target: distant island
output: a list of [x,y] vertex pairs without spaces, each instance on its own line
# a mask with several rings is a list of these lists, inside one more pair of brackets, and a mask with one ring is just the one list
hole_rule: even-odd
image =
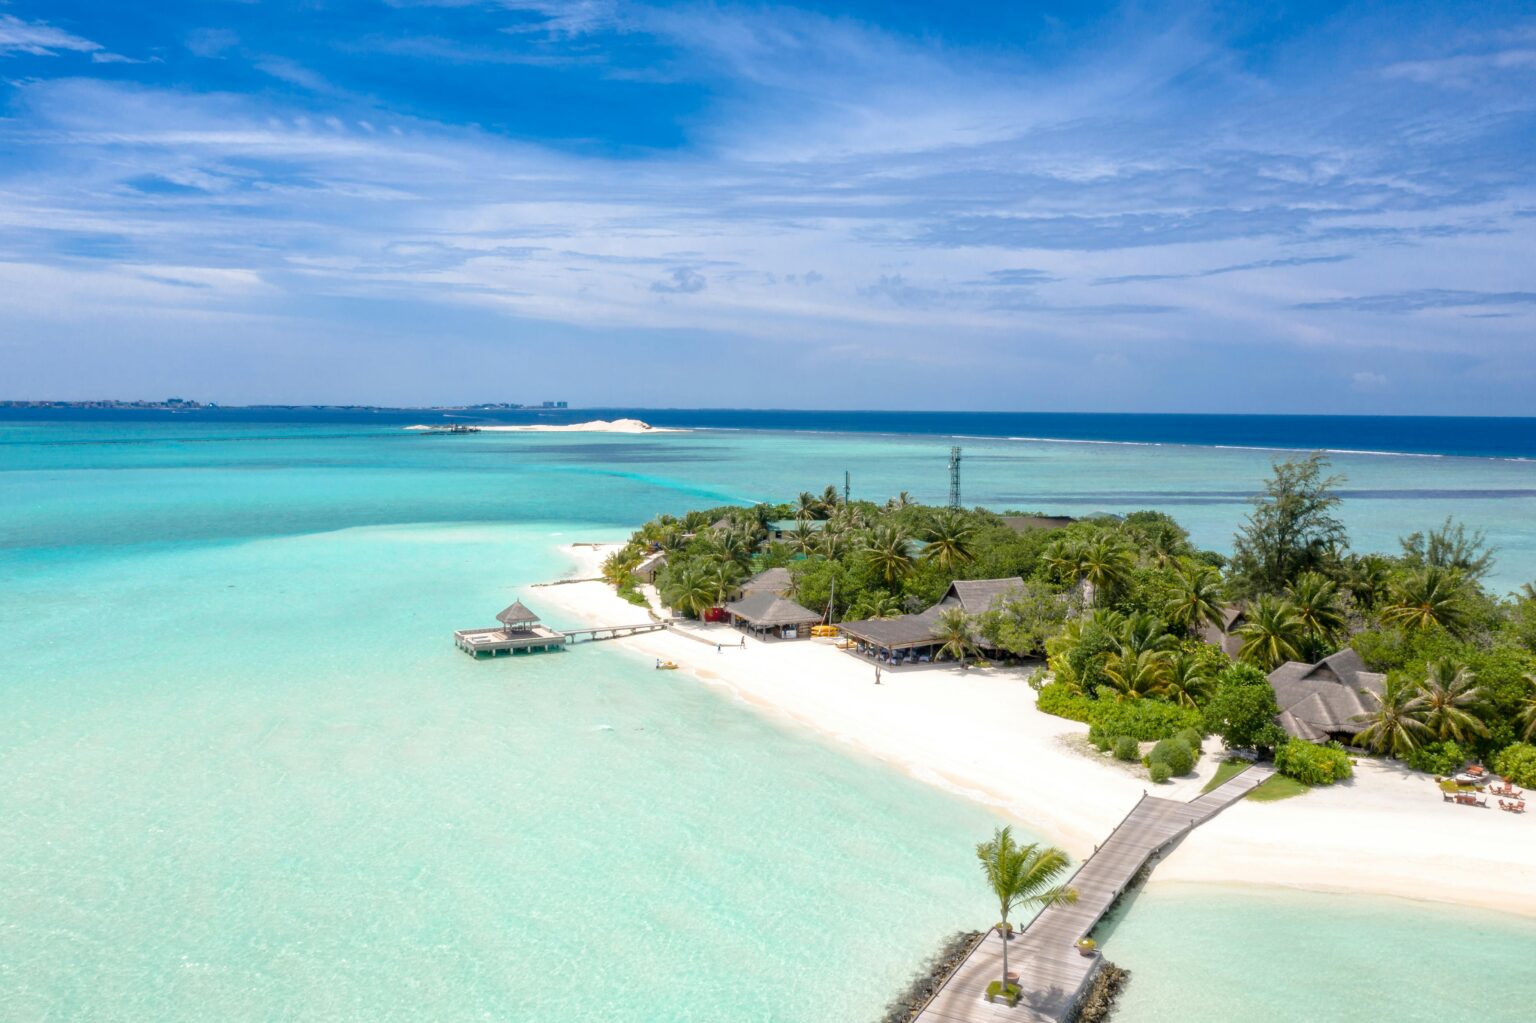
[[186,411],[187,410],[238,409],[325,410],[395,412],[403,411],[483,412],[529,410],[565,410],[570,407],[568,401],[543,401],[537,404],[498,403],[440,406],[387,406],[336,404],[260,404],[227,406],[173,397],[158,401],[104,399],[88,400],[0,400],[0,408]]

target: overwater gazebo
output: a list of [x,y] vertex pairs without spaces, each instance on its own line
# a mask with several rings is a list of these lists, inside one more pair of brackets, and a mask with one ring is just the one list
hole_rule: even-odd
[[495,617],[504,627],[504,631],[511,632],[529,632],[540,622],[540,618],[529,609],[518,599]]

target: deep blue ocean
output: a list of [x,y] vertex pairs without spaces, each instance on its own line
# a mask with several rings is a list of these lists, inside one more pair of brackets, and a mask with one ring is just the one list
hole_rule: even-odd
[[1283,450],[1417,453],[1496,458],[1536,458],[1536,417],[1328,416],[1002,412],[819,411],[815,410],[587,408],[478,411],[393,409],[234,407],[180,412],[149,410],[60,410],[0,409],[0,420],[87,421],[182,419],[189,421],[358,424],[459,422],[564,424],[594,419],[637,418],[656,426],[728,430],[821,432],[1250,447]]

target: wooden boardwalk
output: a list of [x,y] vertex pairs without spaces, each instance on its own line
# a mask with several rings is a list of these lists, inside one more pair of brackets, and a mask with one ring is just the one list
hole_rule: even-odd
[[661,622],[648,622],[630,625],[607,626],[559,632],[540,625],[521,630],[509,630],[498,628],[459,630],[455,632],[455,643],[460,649],[473,656],[541,652],[556,650],[578,643],[624,638],[638,634],[662,630],[667,627]]
[[1268,767],[1249,767],[1213,791],[1186,803],[1145,795],[1090,858],[1081,865],[1069,883],[1078,891],[1077,903],[1043,910],[1008,946],[1009,970],[1019,974],[1024,996],[1012,1010],[1004,1002],[988,1003],[985,998],[986,985],[1002,976],[1002,942],[994,929],[976,948],[917,1017],[915,1023],[975,1023],[1007,1020],[1013,1023],[1062,1023],[1071,1019],[1101,962],[1099,956],[1083,957],[1075,943],[1090,932],[1147,863],[1162,850],[1245,795],[1273,773]]

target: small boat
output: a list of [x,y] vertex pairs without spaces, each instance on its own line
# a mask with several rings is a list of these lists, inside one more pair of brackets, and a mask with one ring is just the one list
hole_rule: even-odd
[[675,662],[669,661],[658,661],[656,664],[656,670],[678,670],[679,666]]

